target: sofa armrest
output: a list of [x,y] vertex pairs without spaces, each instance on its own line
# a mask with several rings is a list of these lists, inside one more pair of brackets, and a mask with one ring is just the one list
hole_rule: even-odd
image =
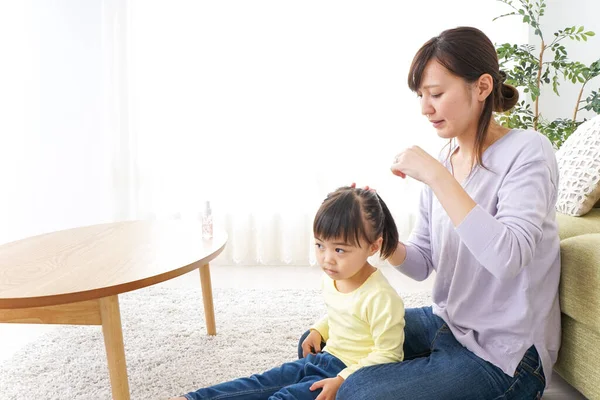
[[588,234],[572,237],[561,241],[561,278],[559,295],[560,299],[561,311],[575,320],[584,324],[594,331],[600,332],[600,289],[600,234]]

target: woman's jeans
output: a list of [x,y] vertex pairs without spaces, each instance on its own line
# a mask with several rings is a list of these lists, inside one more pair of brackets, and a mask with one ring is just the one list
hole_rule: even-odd
[[322,352],[315,355],[311,354],[306,357],[293,362],[286,363],[281,366],[262,373],[205,388],[185,395],[188,400],[211,399],[267,400],[272,399],[284,399],[313,400],[321,393],[321,389],[310,391],[309,389],[314,383],[323,379],[335,377],[346,367],[343,362],[329,353]]
[[[507,376],[502,370],[472,353],[458,342],[442,319],[432,313],[431,307],[406,309],[405,324],[404,361],[362,368],[348,377],[338,391],[336,400],[454,400],[501,400],[540,399],[545,387],[545,378],[537,351],[533,346],[529,348],[518,366],[514,377]],[[299,357],[303,353],[299,344]],[[300,341],[302,344],[307,331]]]

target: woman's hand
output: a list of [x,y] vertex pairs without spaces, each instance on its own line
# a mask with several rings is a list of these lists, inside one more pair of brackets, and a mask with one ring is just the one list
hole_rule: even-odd
[[[446,211],[455,227],[459,225],[473,208],[477,205],[475,202],[459,183],[446,168],[444,165],[417,146],[414,146],[401,152],[396,156],[391,169],[394,174],[402,177],[409,176],[424,183],[430,187],[440,203]],[[399,248],[396,252],[396,262],[406,256],[406,249]]]
[[445,167],[438,161],[418,146],[413,146],[397,154],[391,167],[392,173],[403,178],[409,176],[430,186],[441,176],[449,173]]
[[[362,189],[366,191],[371,191],[375,192],[377,191],[373,188],[371,188],[367,185],[368,186],[364,186]],[[354,182],[352,182],[350,186],[352,188],[356,188],[356,183]]]
[[335,400],[336,395],[339,388],[344,381],[343,377],[337,376],[334,378],[329,378],[318,381],[311,385],[310,390],[313,391],[322,388],[322,391],[315,400]]
[[321,348],[322,336],[318,331],[313,329],[302,343],[303,357],[305,357],[309,354],[315,354],[320,352]]

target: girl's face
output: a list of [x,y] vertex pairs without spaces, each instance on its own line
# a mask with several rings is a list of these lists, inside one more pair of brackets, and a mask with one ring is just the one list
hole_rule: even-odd
[[481,101],[480,91],[477,83],[469,84],[463,79],[451,73],[436,60],[430,60],[424,70],[421,85],[417,92],[421,102],[422,114],[426,116],[436,130],[439,136],[446,139],[476,135],[479,116],[482,112],[485,98]]
[[335,280],[350,280],[354,277],[361,271],[363,267],[368,266],[367,258],[377,252],[381,244],[381,238],[374,243],[370,245],[361,239],[360,247],[350,245],[338,239],[324,240],[315,237],[316,255],[317,261],[326,274]]

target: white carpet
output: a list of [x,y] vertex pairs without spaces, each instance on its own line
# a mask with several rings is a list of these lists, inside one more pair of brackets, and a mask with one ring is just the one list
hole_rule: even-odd
[[[210,338],[206,334],[200,289],[177,289],[152,287],[120,295],[121,311],[129,380],[132,399],[164,399],[222,381],[263,371],[297,357],[297,343],[300,336],[324,311],[320,292],[313,290],[277,290],[223,289],[213,291],[218,335]],[[95,400],[112,399],[103,340],[100,326],[61,326],[26,346],[0,367],[0,396],[1,400],[32,399],[56,399]],[[429,295],[425,293],[403,295],[406,307],[411,307],[429,304]]]

